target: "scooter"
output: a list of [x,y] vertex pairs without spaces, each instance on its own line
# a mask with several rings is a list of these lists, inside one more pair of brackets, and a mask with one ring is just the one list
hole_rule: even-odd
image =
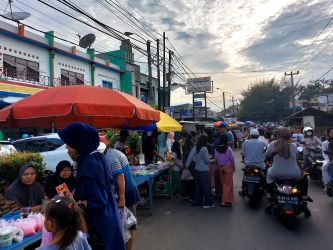
[[324,162],[324,160],[321,148],[319,147],[311,149],[309,149],[309,151],[308,158],[311,163],[311,167],[309,171],[309,175],[312,180],[321,180],[322,176],[322,166]]
[[243,198],[244,197],[246,196],[249,200],[250,206],[255,206],[259,203],[265,192],[264,193],[265,180],[265,176],[264,171],[256,166],[247,166],[241,170],[245,171],[244,172],[244,175],[242,183],[242,191],[241,189],[240,194]]
[[307,206],[308,200],[303,200],[302,195],[301,188],[299,182],[295,180],[277,179],[273,184],[273,188],[271,200],[271,205],[266,208],[266,212],[274,214],[283,220],[284,224],[285,222],[287,226],[293,226],[296,221],[296,217],[302,213],[307,217],[312,216]]

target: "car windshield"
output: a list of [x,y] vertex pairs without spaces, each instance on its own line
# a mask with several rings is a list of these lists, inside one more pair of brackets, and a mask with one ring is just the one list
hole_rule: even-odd
[[64,143],[60,138],[32,138],[34,139],[30,139],[17,141],[13,143],[15,147],[18,151],[37,152],[46,152],[55,150],[65,144]]

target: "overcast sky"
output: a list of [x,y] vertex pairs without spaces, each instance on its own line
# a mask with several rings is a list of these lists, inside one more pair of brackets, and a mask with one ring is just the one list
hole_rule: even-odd
[[[318,1],[268,0],[158,0],[99,0],[105,3],[109,2],[124,6],[127,11],[138,19],[146,23],[146,27],[154,36],[161,38],[158,34],[147,27],[151,25],[161,34],[164,30],[168,38],[194,73],[205,73],[197,76],[211,75],[215,86],[229,93],[227,97],[229,101],[233,94],[237,100],[242,97],[238,94],[252,82],[258,79],[275,77],[279,81],[283,76],[285,71],[300,71],[299,75],[295,76],[295,81],[304,84],[321,76],[333,66],[333,20],[329,22],[333,15],[333,0],[327,0]],[[97,36],[96,48],[103,51],[119,49],[119,42],[93,30],[45,6],[36,0],[14,0],[13,7],[16,11],[20,9],[30,12],[32,16],[25,22],[44,30],[54,30],[63,37],[72,40],[78,39],[74,36],[78,32],[82,34],[93,31]],[[95,0],[72,0],[93,15],[99,20],[122,32],[129,31],[139,34],[148,40],[148,36],[134,28],[132,23],[126,23],[116,16],[111,10],[120,15],[111,5],[107,5],[110,11]],[[186,96],[183,89],[178,89],[173,92],[172,99],[172,104],[190,102],[192,97]],[[209,104],[217,111],[222,104],[221,91],[217,90],[211,96],[211,100],[217,105]],[[0,0],[0,12],[4,13],[8,0]],[[67,10],[64,6],[55,0],[48,0],[52,5]],[[146,58],[136,54],[136,61],[145,62]],[[328,79],[333,79],[333,70],[324,77]],[[174,78],[174,82],[181,82],[179,78]],[[145,74],[146,68],[143,63],[142,68]],[[178,72],[185,72],[178,66]],[[142,43],[138,46],[145,47]],[[189,77],[184,73],[185,78]]]

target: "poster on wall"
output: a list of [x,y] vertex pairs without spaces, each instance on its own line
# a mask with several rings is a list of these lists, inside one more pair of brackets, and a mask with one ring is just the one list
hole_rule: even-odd
[[304,115],[303,120],[304,127],[310,127],[314,129],[315,129],[315,123],[314,116],[305,116]]

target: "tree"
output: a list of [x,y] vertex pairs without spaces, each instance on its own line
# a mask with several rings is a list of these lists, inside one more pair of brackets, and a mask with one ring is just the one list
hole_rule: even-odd
[[291,114],[291,110],[289,108],[289,102],[291,99],[292,94],[292,90],[290,86],[277,84],[273,78],[269,80],[260,80],[253,83],[247,89],[242,92],[244,98],[240,105],[240,109],[239,116],[241,120],[250,120],[262,122],[274,121],[278,121],[282,119]]
[[310,101],[313,96],[317,94],[332,93],[333,91],[333,80],[327,80],[323,79],[321,80],[311,81],[307,84],[306,85],[302,85],[298,87],[299,97],[300,100],[305,100]]

